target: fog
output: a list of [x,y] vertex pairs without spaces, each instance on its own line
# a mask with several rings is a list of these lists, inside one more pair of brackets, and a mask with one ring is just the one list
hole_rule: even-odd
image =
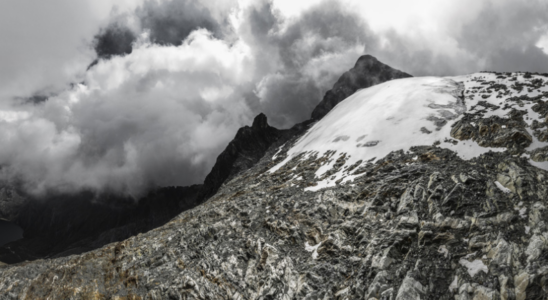
[[38,4],[25,1],[8,0],[0,3],[0,37],[7,42],[0,49],[0,151],[0,180],[21,183],[28,192],[39,194],[49,190],[72,192],[83,189],[115,192],[137,196],[152,187],[201,183],[213,165],[217,156],[234,136],[239,127],[250,124],[255,115],[264,111],[273,127],[287,128],[308,118],[315,106],[343,72],[351,68],[360,55],[371,54],[386,64],[416,76],[431,75],[445,76],[475,72],[480,70],[548,72],[548,4],[544,1],[448,1],[440,2],[418,1],[410,7],[408,1],[304,1],[292,6],[291,1],[227,1],[161,0],[127,1],[56,0]]

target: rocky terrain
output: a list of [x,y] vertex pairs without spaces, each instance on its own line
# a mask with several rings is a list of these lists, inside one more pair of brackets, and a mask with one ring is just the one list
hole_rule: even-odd
[[[57,194],[47,195],[38,199],[29,195],[13,184],[4,183],[0,189],[0,219],[7,220],[19,225],[24,231],[24,239],[0,247],[0,261],[14,263],[41,258],[56,257],[80,253],[101,247],[106,244],[124,239],[162,225],[184,210],[191,208],[213,196],[222,184],[240,172],[253,166],[265,153],[274,142],[286,140],[301,133],[312,120],[301,123],[288,130],[279,130],[268,125],[265,114],[259,114],[254,120],[252,125],[240,128],[235,137],[218,157],[214,166],[201,186],[159,188],[138,199],[105,194],[97,194],[85,191],[77,194]],[[334,99],[318,105],[318,109],[326,113],[336,104],[355,91],[397,77],[401,72],[392,69],[371,56],[367,55],[360,58],[353,69],[343,75],[330,91],[326,93],[325,99]]]
[[547,124],[548,75],[523,73],[479,73],[452,78],[411,78],[395,80],[356,92],[316,122],[306,122],[286,131],[271,130],[263,116],[236,136],[253,136],[253,132],[269,131],[253,155],[229,154],[244,153],[242,144],[234,143],[225,151],[230,171],[220,169],[210,182],[218,190],[207,201],[179,214],[163,226],[82,254],[0,266],[0,299],[386,299],[545,299],[548,295],[548,227],[546,223],[548,188],[548,139],[544,137]]
[[298,125],[289,130],[278,130],[268,125],[265,114],[260,114],[255,119],[251,127],[247,126],[240,129],[233,140],[219,156],[212,170],[205,180],[204,184],[185,187],[166,187],[156,189],[139,199],[106,194],[100,195],[90,192],[83,192],[76,194],[53,194],[38,198],[26,194],[13,185],[5,185],[0,190],[0,219],[8,220],[17,224],[24,229],[24,238],[0,247],[0,262],[13,263],[42,258],[60,257],[92,250],[113,242],[119,241],[162,225],[180,213],[201,203],[214,194],[221,184],[241,171],[249,168],[261,158],[273,142],[281,138],[285,139],[301,129],[303,125]]
[[223,183],[240,172],[251,167],[263,156],[270,146],[287,132],[270,126],[267,121],[267,117],[262,113],[255,117],[251,127],[247,126],[240,128],[235,137],[229,144],[225,150],[220,154],[215,165],[205,179],[204,184],[199,193],[198,198],[202,201],[214,195]]

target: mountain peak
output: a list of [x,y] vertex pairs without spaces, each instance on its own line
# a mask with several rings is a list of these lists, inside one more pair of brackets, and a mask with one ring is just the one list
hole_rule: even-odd
[[378,59],[371,55],[367,54],[359,57],[355,65],[356,68],[359,64],[366,62],[374,62],[381,63],[378,60]]
[[327,91],[323,99],[316,107],[312,113],[312,119],[319,120],[329,112],[334,107],[339,103],[354,93],[358,90],[382,83],[394,79],[411,77],[413,76],[392,68],[388,65],[384,64],[371,55],[362,55],[357,61],[354,67],[350,70],[346,72],[340,77],[331,90]]
[[[356,92],[334,108],[318,122],[306,122],[286,131],[268,126],[264,114],[256,116],[253,127],[243,126],[222,154],[204,184],[207,202],[185,211],[161,227],[87,253],[0,267],[0,288],[0,297],[36,299],[71,297],[75,299],[125,297],[129,299],[206,299],[227,298],[250,299],[268,298],[285,299],[499,299],[505,294],[514,295],[512,299],[546,299],[546,253],[548,172],[548,77],[537,74],[509,73],[478,73],[462,76],[405,78],[382,83]],[[365,57],[360,64],[373,60]]]
[[252,128],[257,129],[261,129],[268,128],[269,126],[266,115],[263,113],[259,113],[254,119],[252,124]]

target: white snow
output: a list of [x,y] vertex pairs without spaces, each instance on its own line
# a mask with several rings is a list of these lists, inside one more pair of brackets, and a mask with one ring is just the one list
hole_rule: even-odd
[[[466,109],[465,104],[453,95],[459,91],[459,84],[453,80],[433,77],[422,77],[394,80],[365,89],[357,92],[340,103],[321,120],[314,125],[289,151],[286,159],[269,171],[274,172],[294,157],[302,152],[323,154],[330,149],[338,152],[333,156],[332,162],[321,167],[316,174],[320,176],[330,169],[340,154],[345,153],[350,156],[344,165],[349,166],[360,160],[380,159],[392,151],[403,149],[418,145],[431,145],[448,137],[451,129],[449,122],[458,118]],[[462,158],[469,159],[490,150],[471,143],[442,143],[441,146],[456,151]],[[344,167],[332,179],[330,178],[310,189],[314,190],[334,185],[335,181],[342,178]],[[442,128],[435,124],[435,119],[447,122]]]
[[452,292],[458,289],[458,275],[455,275],[455,277],[453,281],[452,282],[449,287],[449,291]]
[[[345,153],[347,159],[343,166],[329,177],[317,182],[317,186],[307,187],[306,190],[313,191],[336,185],[338,180],[341,184],[349,183],[356,178],[345,169],[361,160],[363,166],[369,161],[374,162],[397,150],[408,150],[411,146],[431,145],[439,141],[439,147],[445,148],[455,151],[462,159],[471,159],[489,151],[504,151],[504,148],[490,148],[482,147],[472,140],[458,141],[456,145],[446,139],[452,139],[450,135],[451,125],[460,119],[464,112],[474,113],[484,117],[497,116],[501,118],[509,118],[507,114],[513,109],[526,111],[525,122],[530,126],[535,119],[541,121],[541,116],[532,110],[533,101],[510,101],[510,97],[526,95],[534,97],[548,90],[548,84],[529,93],[527,85],[520,92],[511,88],[514,83],[510,78],[517,75],[497,79],[498,74],[490,73],[481,73],[454,77],[419,77],[394,80],[358,91],[337,105],[322,119],[316,123],[288,150],[286,158],[269,171],[274,172],[296,156],[305,153],[302,159],[308,158],[312,155],[323,156],[329,149],[336,152],[329,157],[327,162],[318,169],[315,176],[320,177],[334,166],[338,158]],[[526,150],[530,151],[539,147],[548,146],[548,142],[541,142],[533,136],[533,130],[526,128],[533,137],[533,142]],[[484,82],[493,82],[503,84],[508,88],[497,90]],[[548,163],[531,163],[536,166],[548,170]],[[498,188],[507,193],[511,191],[495,181]],[[527,80],[518,75],[518,82],[530,81],[537,76]],[[465,96],[464,102],[458,97],[463,91]]]
[[272,156],[272,158],[274,161],[283,149],[285,144],[281,146],[280,146],[276,153]]
[[305,250],[309,252],[312,252],[312,257],[314,260],[317,259],[318,255],[317,249],[320,247],[322,243],[321,242],[314,246],[309,245],[308,242],[305,242]]
[[488,267],[484,264],[482,260],[478,259],[475,260],[471,262],[465,259],[460,259],[458,263],[467,268],[467,271],[471,277],[474,277],[478,272],[482,271],[487,274],[488,272]]
[[510,193],[511,191],[511,190],[503,186],[500,182],[496,181],[495,180],[495,185],[504,193]]
[[447,258],[449,254],[449,252],[445,245],[441,245],[438,250],[438,253],[443,254],[445,258]]
[[522,207],[519,211],[520,217],[524,219],[525,218],[527,217],[526,211],[527,213],[527,209],[525,206],[523,209]]

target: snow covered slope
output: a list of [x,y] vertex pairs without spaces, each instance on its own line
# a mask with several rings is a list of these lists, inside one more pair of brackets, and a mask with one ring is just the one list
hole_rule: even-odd
[[[307,189],[314,190],[348,181],[357,176],[352,171],[384,157],[392,151],[407,150],[412,146],[435,145],[455,151],[462,159],[470,159],[489,151],[503,151],[511,148],[511,154],[530,155],[536,150],[548,145],[548,130],[545,135],[543,129],[547,124],[543,122],[548,115],[548,106],[541,99],[548,100],[548,77],[521,73],[477,73],[469,75],[449,78],[429,77],[400,79],[387,82],[357,92],[340,103],[328,114],[316,124],[288,150],[286,159],[271,169],[273,173],[294,157],[309,158],[313,156],[326,158],[317,173],[319,184]],[[541,167],[548,163],[531,161]]]

